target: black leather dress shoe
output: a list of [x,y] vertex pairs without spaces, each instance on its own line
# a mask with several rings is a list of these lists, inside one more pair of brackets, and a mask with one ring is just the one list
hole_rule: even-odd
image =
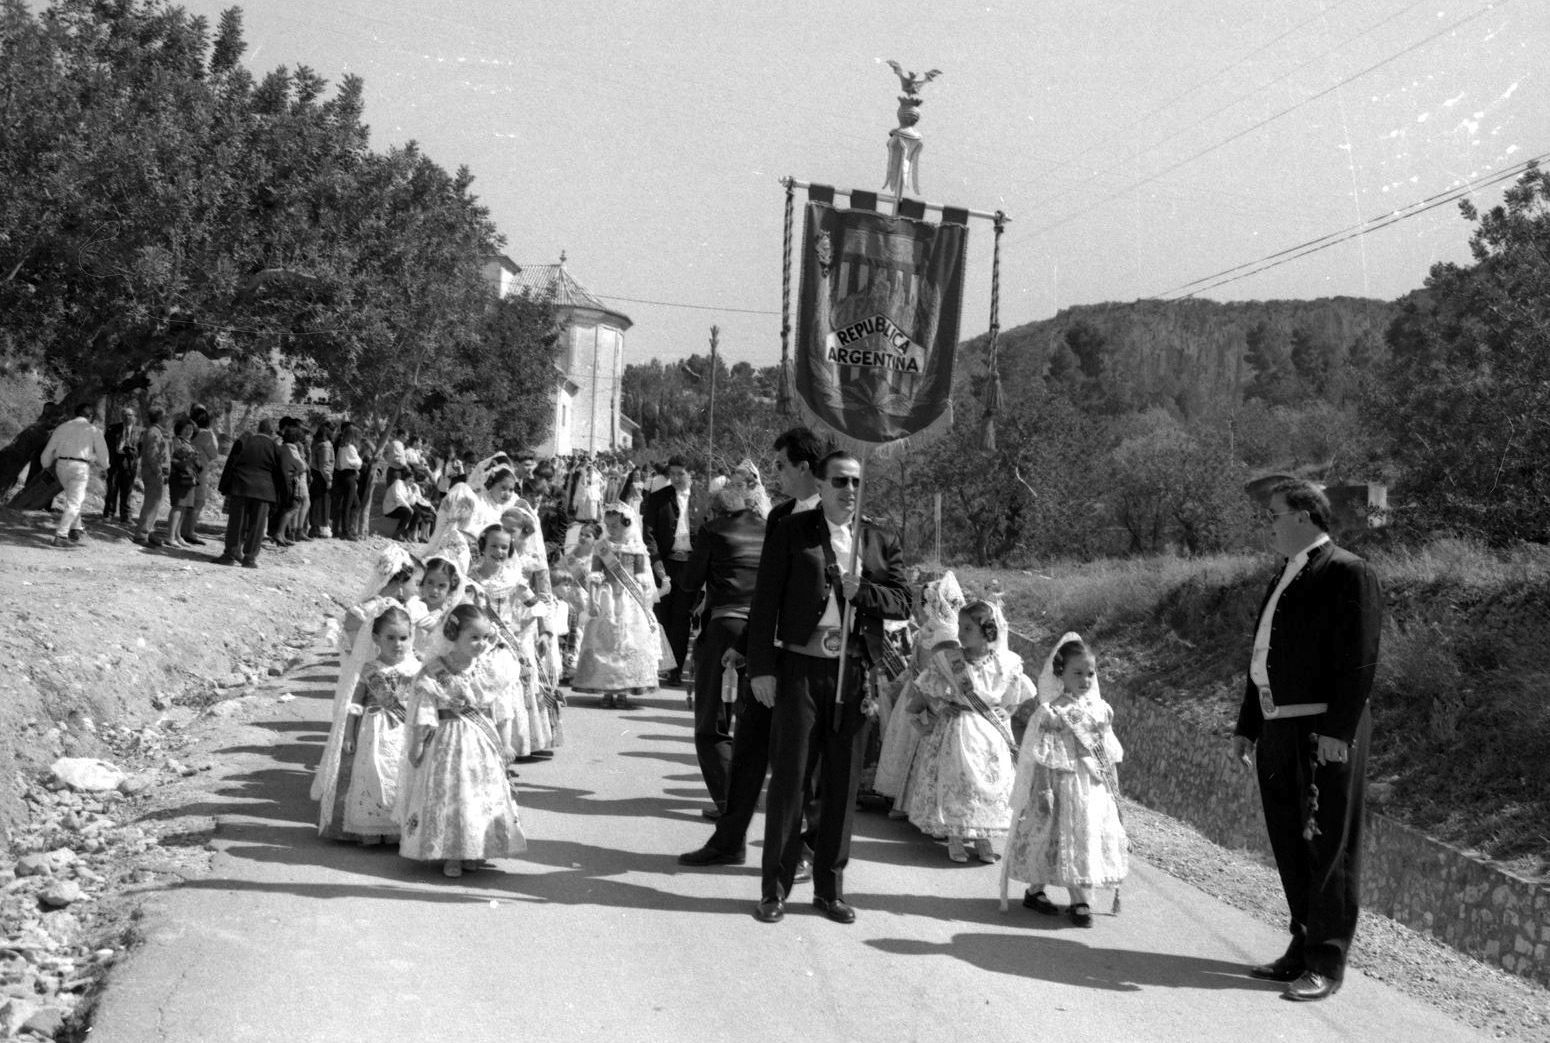
[[746,849],[733,852],[725,852],[707,845],[699,849],[678,855],[679,864],[689,866],[742,865],[746,862]]
[[779,899],[764,899],[757,905],[754,915],[760,922],[769,923],[776,923],[781,921],[785,914],[785,903]]
[[1341,986],[1341,981],[1312,971],[1306,971],[1291,983],[1283,994],[1284,999],[1301,1002],[1322,1000],[1335,994]]
[[793,883],[799,883],[811,881],[813,873],[813,866],[811,860],[805,858],[800,860],[793,877]]
[[827,899],[816,897],[813,900],[813,905],[832,921],[843,924],[852,924],[856,918],[856,910],[842,899]]
[[1272,962],[1252,967],[1249,971],[1250,976],[1257,979],[1279,982],[1292,982],[1301,977],[1305,969],[1299,961],[1295,962],[1284,956]]
[[700,812],[701,817],[711,821],[719,820],[725,814],[725,810],[724,806],[717,805],[712,807],[702,808]]

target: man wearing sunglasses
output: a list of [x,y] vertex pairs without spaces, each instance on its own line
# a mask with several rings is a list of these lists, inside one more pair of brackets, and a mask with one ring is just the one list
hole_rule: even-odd
[[1357,922],[1366,760],[1372,728],[1368,700],[1377,662],[1382,614],[1382,594],[1372,566],[1329,541],[1330,505],[1322,490],[1310,483],[1290,478],[1273,485],[1265,519],[1283,566],[1268,589],[1258,616],[1247,685],[1232,744],[1233,757],[1257,772],[1267,830],[1289,908],[1292,940],[1281,958],[1249,970],[1252,977],[1289,983],[1283,997],[1297,1001],[1325,1000],[1339,989]]
[[[814,905],[835,923],[852,923],[856,912],[844,899],[843,882],[865,741],[863,702],[865,669],[882,646],[883,620],[909,618],[911,597],[898,538],[855,516],[862,478],[861,462],[842,450],[825,456],[817,465],[820,509],[794,513],[771,526],[763,552],[747,629],[748,670],[753,697],[772,711],[761,900],[754,915],[763,922],[780,922],[802,855],[801,823],[807,776],[816,770],[820,799],[814,839],[813,868]],[[843,702],[836,715],[836,692],[843,671]],[[848,608],[852,631],[843,634]]]

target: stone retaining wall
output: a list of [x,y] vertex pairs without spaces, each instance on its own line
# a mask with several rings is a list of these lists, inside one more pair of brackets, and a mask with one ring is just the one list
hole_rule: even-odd
[[[1376,812],[1368,811],[1362,887],[1362,907],[1429,934],[1460,951],[1534,981],[1550,985],[1550,886],[1513,875]],[[1228,730],[1206,735],[1187,725],[1162,704],[1134,693],[1107,691],[1103,694],[1116,712],[1116,732],[1127,752],[1119,775],[1126,797],[1190,824],[1219,845],[1269,854],[1255,777],[1230,761]],[[1010,643],[1035,675],[1047,653],[1015,633]]]

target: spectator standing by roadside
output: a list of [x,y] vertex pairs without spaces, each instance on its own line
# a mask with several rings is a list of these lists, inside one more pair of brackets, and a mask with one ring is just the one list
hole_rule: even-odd
[[198,454],[201,466],[200,476],[194,490],[193,506],[186,511],[182,519],[181,541],[195,547],[207,542],[197,536],[197,524],[209,499],[209,493],[217,474],[216,463],[220,456],[219,443],[212,426],[211,414],[204,405],[194,404],[190,409],[189,416],[196,428],[191,442]]
[[311,514],[308,535],[312,538],[324,538],[333,535],[330,523],[331,495],[335,465],[335,452],[332,440],[335,431],[332,422],[324,420],[314,434],[310,452],[309,491]]
[[52,468],[63,490],[64,505],[51,546],[64,547],[81,539],[80,513],[92,467],[106,468],[112,460],[105,439],[93,422],[94,408],[89,402],[77,406],[75,417],[54,429],[39,458],[42,468]]
[[307,451],[304,442],[305,430],[300,420],[288,417],[282,423],[281,437],[282,461],[288,476],[287,482],[290,504],[281,517],[275,535],[277,546],[288,546],[305,537],[306,518],[310,504]]
[[139,446],[139,462],[141,479],[144,489],[143,503],[133,541],[140,544],[149,543],[158,544],[162,541],[153,535],[154,527],[167,498],[167,482],[171,466],[170,443],[163,425],[164,411],[158,408],[152,408],[147,411],[145,430]]
[[245,435],[233,445],[220,480],[219,491],[228,497],[228,520],[224,552],[216,562],[233,566],[239,562],[246,568],[257,568],[257,558],[266,532],[269,511],[286,507],[287,475],[281,459],[282,450],[274,437],[275,427],[273,421],[267,418],[261,421],[256,432]]
[[358,446],[358,437],[354,424],[346,421],[341,427],[339,436],[335,444],[335,467],[333,481],[333,533],[335,537],[349,540],[356,539],[351,526],[359,501],[357,484],[363,462]]
[[119,422],[108,428],[106,441],[109,449],[109,463],[106,474],[106,496],[103,514],[103,520],[111,520],[116,513],[123,524],[128,524],[130,519],[132,494],[136,473],[141,431],[133,408],[126,407],[121,410]]
[[170,452],[170,488],[167,545],[188,550],[192,545],[184,539],[182,522],[185,514],[194,509],[196,490],[201,483],[201,473],[204,467],[199,450],[192,441],[196,428],[195,422],[187,417],[177,421],[174,426],[174,437]]

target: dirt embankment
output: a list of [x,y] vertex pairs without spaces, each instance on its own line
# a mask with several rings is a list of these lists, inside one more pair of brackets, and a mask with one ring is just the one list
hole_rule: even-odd
[[[1369,799],[1402,822],[1529,877],[1550,878],[1550,549],[1531,547],[1496,552],[1456,540],[1440,539],[1419,548],[1363,550],[1384,583],[1386,612],[1379,669],[1372,698],[1375,729],[1369,769]],[[1206,732],[1226,735],[1237,715],[1255,616],[1272,569],[1268,557],[1102,563],[1007,579],[1009,612],[1013,625],[1046,642],[1065,629],[1077,629],[1097,641],[1105,683],[1161,700]]]
[[27,782],[59,756],[101,756],[109,752],[100,731],[107,723],[131,729],[152,725],[173,705],[199,707],[284,665],[285,655],[275,650],[285,638],[335,608],[334,597],[350,598],[370,570],[371,545],[331,540],[306,542],[284,551],[266,550],[257,571],[214,565],[218,537],[205,531],[207,545],[192,553],[155,549],[132,544],[127,529],[90,521],[86,542],[67,550],[47,547],[48,527],[45,515],[0,509],[0,585],[5,624],[0,631],[0,737],[0,798],[0,827],[8,838],[29,816],[21,797]]
[[[338,610],[335,598],[353,598],[369,570],[375,542],[313,541],[263,555],[258,571],[217,565],[218,538],[208,531],[198,553],[138,547],[124,528],[90,521],[87,541],[68,549],[50,549],[48,516],[3,510],[0,514],[0,591],[5,606],[0,636],[0,821],[6,852],[0,863],[0,1038],[72,1040],[85,1037],[93,997],[108,969],[134,940],[138,907],[134,894],[197,871],[214,822],[179,806],[174,783],[217,765],[189,751],[207,711],[218,716],[262,678],[279,674],[313,644],[326,616]],[[48,769],[60,758],[101,758],[126,775],[118,788],[96,792],[63,785]]]

